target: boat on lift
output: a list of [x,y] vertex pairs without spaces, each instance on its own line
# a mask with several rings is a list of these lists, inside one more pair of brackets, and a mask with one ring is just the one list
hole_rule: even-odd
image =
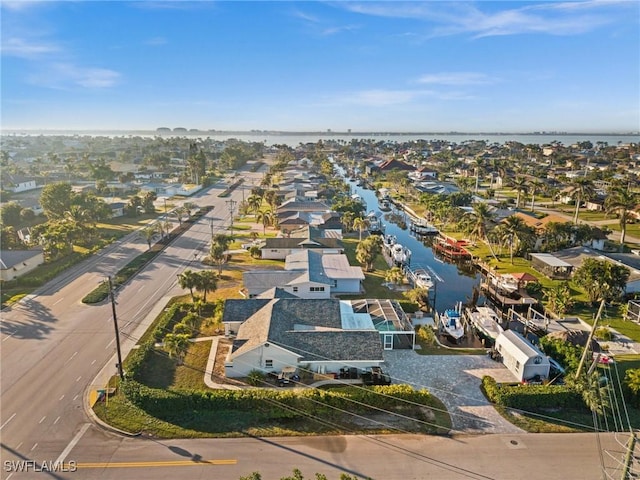
[[501,325],[502,322],[500,316],[491,308],[487,306],[479,306],[474,308],[476,310],[468,309],[465,312],[466,317],[471,325],[481,334],[494,341],[495,341],[499,334],[504,331],[503,327]]
[[418,269],[411,272],[411,275],[413,279],[414,284],[416,288],[430,289],[434,287],[434,283],[429,273],[424,269]]
[[465,330],[460,312],[456,309],[447,309],[440,317],[440,321],[443,332],[457,343],[465,334]]

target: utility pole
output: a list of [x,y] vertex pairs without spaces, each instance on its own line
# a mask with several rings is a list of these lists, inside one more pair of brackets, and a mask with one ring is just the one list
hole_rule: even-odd
[[576,374],[575,378],[578,379],[582,371],[586,358],[587,354],[591,347],[591,343],[595,332],[597,323],[600,319],[605,303],[604,298],[601,303],[593,324],[591,331],[588,337],[587,342],[584,348],[583,352]]
[[117,357],[118,361],[117,366],[119,375],[121,380],[124,380],[124,375],[122,361],[121,349],[120,344],[119,331],[116,314],[116,308],[111,277],[109,275],[108,279],[109,291],[112,308],[113,319],[115,331],[115,335],[117,351]]
[[226,202],[229,206],[231,220],[230,221],[230,231],[232,237],[233,235],[233,229],[234,213],[234,209],[237,202],[237,201],[231,199],[226,201]]

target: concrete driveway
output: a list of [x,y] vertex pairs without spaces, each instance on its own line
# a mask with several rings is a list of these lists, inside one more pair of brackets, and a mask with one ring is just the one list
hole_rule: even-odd
[[407,383],[416,388],[426,388],[445,404],[452,418],[452,433],[523,433],[523,430],[504,420],[486,399],[480,389],[481,380],[484,375],[490,375],[500,382],[511,382],[516,381],[515,377],[501,364],[494,361],[484,355],[420,355],[412,350],[384,351],[386,369],[395,383]]

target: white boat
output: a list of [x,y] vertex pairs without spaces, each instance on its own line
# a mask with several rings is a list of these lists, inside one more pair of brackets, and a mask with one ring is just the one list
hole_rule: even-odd
[[382,212],[387,212],[391,210],[390,202],[386,199],[384,199],[379,202],[379,210],[384,211]]
[[500,317],[492,308],[484,306],[475,307],[475,311],[468,309],[466,311],[467,318],[473,327],[490,339],[495,340],[503,330]]
[[440,317],[441,325],[443,330],[445,334],[451,337],[456,342],[465,335],[465,331],[464,327],[460,313],[456,310],[452,309],[447,309]]
[[518,284],[518,280],[512,276],[508,274],[500,275],[492,274],[489,278],[490,283],[499,291],[503,291],[507,293],[512,293],[518,290],[519,286]]
[[407,248],[398,243],[391,246],[391,256],[395,264],[400,266],[408,264],[411,256],[411,251]]
[[397,242],[396,236],[388,234],[383,237],[383,245],[389,249]]
[[423,269],[419,269],[412,272],[414,283],[416,288],[431,289],[434,285],[433,281],[430,275]]

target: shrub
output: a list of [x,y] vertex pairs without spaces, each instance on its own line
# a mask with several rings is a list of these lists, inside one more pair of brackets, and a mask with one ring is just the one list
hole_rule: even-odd
[[434,331],[432,327],[425,325],[421,325],[417,332],[418,337],[424,342],[428,345],[436,345],[436,336]]
[[613,340],[613,335],[610,329],[606,327],[598,327],[595,332],[594,335],[596,339],[605,341],[609,341]]
[[255,386],[263,386],[265,382],[265,375],[262,371],[255,369],[251,370],[247,376],[247,381],[250,385]]

